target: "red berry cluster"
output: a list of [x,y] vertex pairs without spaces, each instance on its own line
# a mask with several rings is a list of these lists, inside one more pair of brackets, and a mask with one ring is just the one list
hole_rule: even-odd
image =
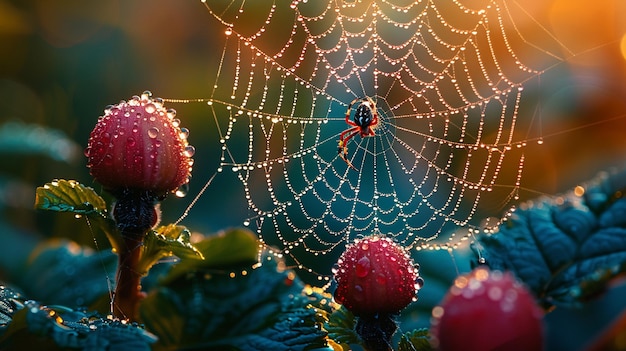
[[124,189],[133,189],[147,191],[158,197],[175,190],[189,181],[194,150],[186,141],[188,130],[179,127],[180,121],[175,118],[176,110],[164,108],[162,99],[152,99],[150,92],[145,92],[140,96],[135,96],[128,101],[121,101],[119,104],[107,107],[104,113],[91,133],[85,153],[92,176],[108,190],[117,196]]
[[512,351],[543,350],[543,340],[542,311],[537,305],[533,297],[522,284],[518,282],[512,274],[489,270],[480,266],[467,275],[458,277],[441,304],[433,309],[432,330],[433,342],[440,351],[455,350],[507,350]]
[[336,300],[357,316],[383,314],[397,314],[409,304],[416,299],[417,291],[423,285],[423,281],[419,274],[418,268],[404,248],[389,238],[380,236],[372,236],[357,240],[348,246],[341,256],[333,273],[337,284],[337,288],[334,295]]

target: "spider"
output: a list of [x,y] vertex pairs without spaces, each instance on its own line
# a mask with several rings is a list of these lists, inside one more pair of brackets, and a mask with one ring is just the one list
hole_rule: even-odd
[[[347,158],[348,154],[347,144],[349,140],[358,134],[362,137],[373,136],[375,135],[374,130],[378,124],[378,115],[375,102],[369,97],[354,99],[349,105],[345,116],[345,120],[348,125],[352,126],[340,134],[338,149],[339,156],[353,169],[357,170]],[[356,108],[353,119],[350,119],[352,108],[358,101],[360,103]]]

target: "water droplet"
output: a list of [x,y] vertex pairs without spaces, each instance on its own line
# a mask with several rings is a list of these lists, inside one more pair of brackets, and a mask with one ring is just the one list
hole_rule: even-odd
[[417,290],[421,289],[424,285],[424,279],[422,277],[418,277],[416,280],[415,285],[415,289]]
[[136,144],[136,142],[134,138],[130,137],[127,140],[127,145],[130,147],[134,147]]
[[337,263],[335,263],[331,269],[331,271],[335,276],[339,271],[339,264]]
[[366,257],[364,256],[357,261],[356,265],[355,270],[357,277],[361,277],[362,278],[368,275],[370,271],[371,267],[370,260]]
[[481,264],[486,264],[486,259],[484,257],[480,257],[478,260],[478,263]]
[[175,195],[180,198],[184,197],[188,194],[189,190],[189,186],[188,183],[184,183],[186,184],[182,184],[175,192]]
[[189,130],[186,128],[181,128],[179,135],[181,139],[187,139],[189,135]]
[[178,127],[179,126],[181,122],[180,119],[175,118],[172,120],[172,124],[176,127]]
[[367,251],[369,249],[369,245],[368,242],[364,242],[361,244],[361,248],[363,251]]
[[248,227],[250,225],[250,221],[246,220],[243,222],[244,227],[245,226]]
[[82,217],[82,215],[80,214],[75,214],[74,217],[76,219],[81,219]]
[[106,154],[104,158],[104,164],[108,166],[112,165],[113,163],[113,156],[109,154]]
[[362,286],[357,284],[357,285],[354,286],[354,292],[353,296],[355,300],[359,301],[363,301],[365,297],[364,296],[363,292],[363,288]]
[[148,131],[148,136],[153,139],[157,137],[159,133],[159,129],[156,127],[151,127]]
[[152,92],[148,90],[147,90],[143,92],[141,96],[141,99],[145,100],[149,99],[152,95]]
[[145,106],[145,111],[150,114],[155,112],[156,110],[156,108],[154,104],[150,103]]
[[169,119],[173,119],[176,115],[177,113],[175,109],[170,108],[170,109],[167,110],[167,115]]
[[192,157],[195,153],[195,148],[193,146],[189,145],[187,146],[186,146],[184,151],[183,154],[187,157]]
[[88,147],[84,149],[84,153],[83,151],[85,157],[89,157],[90,155],[91,148],[89,147]]

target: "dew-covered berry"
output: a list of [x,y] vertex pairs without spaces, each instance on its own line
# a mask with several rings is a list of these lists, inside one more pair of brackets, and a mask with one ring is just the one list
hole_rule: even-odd
[[434,307],[431,330],[434,346],[439,350],[509,350],[543,350],[543,328],[542,321],[543,313],[536,303],[533,297],[521,283],[509,272],[491,271],[484,267],[478,267],[468,274],[457,278],[439,307]]
[[424,284],[417,267],[408,253],[404,248],[389,238],[380,236],[371,236],[359,239],[347,246],[333,271],[337,286],[334,296],[336,301],[344,306],[356,316],[374,316],[380,314],[396,314],[416,299],[417,291]]
[[128,100],[106,108],[104,115],[100,117],[90,136],[85,153],[92,176],[116,197],[123,191],[147,191],[158,197],[175,190],[187,183],[190,176],[194,148],[187,143],[188,130],[179,127],[180,121],[175,118],[175,110],[165,108],[161,99],[153,99],[148,91],[139,96],[135,96]]

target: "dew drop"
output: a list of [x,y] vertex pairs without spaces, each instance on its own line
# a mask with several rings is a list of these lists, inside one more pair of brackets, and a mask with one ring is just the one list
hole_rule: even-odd
[[195,153],[195,149],[192,145],[188,145],[187,147],[186,145],[184,152],[183,151],[184,156],[188,157],[192,157]]
[[331,271],[335,276],[339,271],[339,266],[336,262],[331,269]]
[[250,225],[250,221],[246,220],[243,222],[244,227],[245,226],[248,227]]
[[189,190],[189,186],[188,183],[184,183],[186,184],[182,184],[175,192],[175,195],[180,198],[184,197],[188,194]]
[[167,115],[169,119],[173,119],[176,115],[177,113],[175,109],[170,108],[170,109],[167,110]]
[[[154,104],[150,103],[145,106],[145,111],[148,113],[154,113],[156,110],[156,108]],[[151,121],[153,117],[154,119],[154,116],[152,116],[151,119]]]
[[181,128],[179,135],[181,139],[187,139],[189,135],[189,130],[186,128]]
[[354,286],[354,292],[353,296],[355,300],[359,301],[363,301],[365,297],[363,293],[363,288],[362,286],[357,284],[357,285]]
[[417,290],[421,289],[424,285],[424,279],[422,277],[418,277],[416,280],[415,285],[415,289]]
[[362,278],[368,275],[370,271],[371,268],[370,259],[364,256],[357,261],[356,265],[355,270],[357,277],[361,277]]
[[136,142],[134,138],[130,137],[127,140],[127,145],[130,147],[132,147],[136,145]]
[[113,163],[113,156],[109,154],[106,154],[104,158],[104,164],[108,166],[112,165]]
[[369,249],[369,245],[368,242],[364,242],[361,244],[361,248],[363,251],[367,251]]
[[148,136],[153,139],[157,137],[159,132],[159,129],[156,127],[150,127],[152,128],[148,129]]
[[142,99],[146,99],[146,100],[150,98],[152,96],[152,92],[148,90],[147,90],[143,92],[141,96]]

